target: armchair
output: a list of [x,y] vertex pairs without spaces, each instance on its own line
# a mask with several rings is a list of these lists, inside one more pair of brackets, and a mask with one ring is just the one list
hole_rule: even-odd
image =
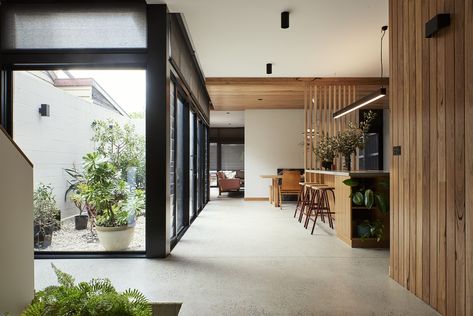
[[222,192],[226,192],[239,191],[240,189],[240,179],[235,178],[233,179],[227,178],[224,172],[220,171],[218,172],[217,173],[217,179],[219,191],[219,196]]

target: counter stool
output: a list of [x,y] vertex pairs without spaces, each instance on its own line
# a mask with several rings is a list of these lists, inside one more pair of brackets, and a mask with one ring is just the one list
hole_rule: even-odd
[[301,182],[299,183],[300,189],[298,199],[294,215],[295,219],[299,210],[300,212],[298,220],[300,222],[301,222],[306,210],[310,204],[311,202],[311,194],[310,186],[313,185],[321,185],[314,182]]
[[311,234],[313,234],[318,216],[320,216],[321,220],[325,223],[325,215],[327,216],[330,228],[334,229],[333,220],[332,214],[336,214],[331,211],[330,205],[328,197],[328,192],[331,192],[335,201],[334,187],[323,185],[325,186],[311,186],[313,196],[316,201],[309,209],[304,226],[307,228],[310,221],[313,221],[313,225],[312,227]]
[[302,211],[299,218],[299,222],[303,222],[302,221],[305,214],[306,218],[304,222],[304,227],[307,228],[308,219],[311,215],[313,210],[317,208],[321,200],[320,197],[321,197],[320,192],[317,188],[327,187],[327,185],[323,184],[315,183],[311,183],[306,185],[306,197],[307,201],[305,207]]

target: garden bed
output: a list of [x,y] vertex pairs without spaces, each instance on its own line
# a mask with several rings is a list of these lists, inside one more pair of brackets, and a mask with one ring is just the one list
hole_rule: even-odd
[[[61,229],[53,233],[52,245],[44,249],[34,249],[41,251],[104,251],[104,249],[98,240],[97,236],[92,234],[89,228],[85,230],[75,230],[74,223],[74,218],[72,218],[61,222]],[[137,218],[133,240],[127,250],[128,251],[141,251],[145,250],[145,216],[141,216]]]

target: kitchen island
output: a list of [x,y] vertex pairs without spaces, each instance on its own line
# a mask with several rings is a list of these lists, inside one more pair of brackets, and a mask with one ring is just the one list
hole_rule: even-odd
[[[389,248],[389,213],[383,213],[376,201],[373,207],[368,208],[364,205],[356,205],[351,198],[352,192],[363,191],[364,188],[371,188],[376,194],[383,195],[386,201],[389,201],[389,172],[380,170],[362,170],[358,171],[326,170],[305,170],[305,176],[306,182],[314,182],[328,185],[335,188],[335,201],[330,197],[330,204],[332,209],[335,213],[335,228],[337,237],[353,248]],[[378,223],[384,224],[384,229],[381,240],[379,241],[372,237],[364,238],[360,235],[361,226],[366,226],[367,221],[371,224]],[[354,179],[360,184],[355,187],[350,187],[342,182],[348,179]]]

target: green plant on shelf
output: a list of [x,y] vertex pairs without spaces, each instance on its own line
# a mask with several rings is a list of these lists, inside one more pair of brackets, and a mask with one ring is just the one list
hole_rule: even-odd
[[108,279],[93,279],[89,282],[81,282],[76,284],[74,278],[70,275],[61,271],[52,264],[52,266],[56,274],[59,285],[49,286],[43,290],[36,293],[31,303],[21,315],[26,316],[55,315],[76,315],[80,316],[91,315],[111,315],[148,316],[152,315],[152,311],[148,301],[144,295],[137,290],[129,289],[121,293],[117,291]]
[[[368,185],[364,182],[357,179],[350,178],[343,181],[344,184],[352,188],[352,192],[350,196],[353,203],[358,206],[364,206],[369,209],[373,208],[375,205],[383,214],[387,214],[389,209],[388,200],[386,196],[383,192],[378,192],[376,186],[372,185]],[[389,184],[384,180],[379,182],[379,187],[381,190],[385,190],[389,188]]]
[[384,225],[378,218],[374,221],[365,220],[358,226],[360,226],[358,229],[361,240],[364,241],[370,238],[375,238],[377,242],[378,242],[382,241],[384,233],[385,226]]

